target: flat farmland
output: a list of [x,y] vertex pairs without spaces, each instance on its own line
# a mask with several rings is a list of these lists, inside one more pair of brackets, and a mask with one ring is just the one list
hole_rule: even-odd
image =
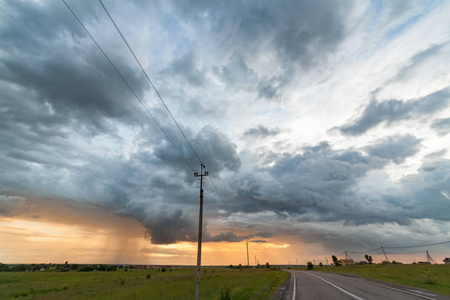
[[[195,291],[195,268],[175,268],[164,272],[157,270],[123,269],[107,272],[103,271],[85,272],[70,271],[66,272],[49,271],[29,272],[0,272],[0,299],[194,299]],[[202,268],[201,299],[227,299],[227,294],[233,299],[270,299],[278,287],[288,276],[288,272],[266,269],[256,270],[252,269]]]

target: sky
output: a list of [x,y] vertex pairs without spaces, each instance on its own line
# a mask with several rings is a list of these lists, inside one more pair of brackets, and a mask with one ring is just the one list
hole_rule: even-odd
[[395,249],[450,241],[450,17],[449,1],[137,1],[102,0],[150,79],[150,83],[98,1],[65,1],[109,58],[106,58],[62,1],[5,1],[0,1],[0,186],[0,263],[60,262],[195,265],[196,259],[200,180],[192,173],[199,172],[202,161],[210,175],[204,179],[203,265],[247,264],[246,240],[251,264],[304,264],[312,259],[318,263],[346,251],[356,260],[363,260],[364,253],[371,254],[377,263],[385,259],[378,247],[384,247],[390,260],[426,261],[426,249],[437,262],[450,255],[450,243],[423,247]]

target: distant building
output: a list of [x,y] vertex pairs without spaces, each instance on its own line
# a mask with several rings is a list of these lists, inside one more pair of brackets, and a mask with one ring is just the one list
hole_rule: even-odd
[[450,258],[446,258],[443,260],[445,264],[450,264]]
[[340,259],[342,266],[345,266],[354,265],[354,260],[350,258],[348,259]]

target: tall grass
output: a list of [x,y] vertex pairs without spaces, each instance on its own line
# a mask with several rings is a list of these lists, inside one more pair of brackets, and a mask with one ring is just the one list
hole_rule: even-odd
[[[122,269],[114,272],[57,272],[53,271],[33,272],[0,272],[0,299],[193,299],[195,294],[195,268],[180,268],[161,273],[157,270],[141,270],[131,269],[126,272]],[[233,299],[268,299],[287,276],[287,272],[268,270],[241,270],[221,268],[206,268],[207,272],[202,274],[201,283],[201,299],[220,299],[226,292]]]

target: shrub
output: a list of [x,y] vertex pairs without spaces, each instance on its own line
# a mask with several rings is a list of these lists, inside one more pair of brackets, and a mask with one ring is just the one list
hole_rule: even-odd
[[312,270],[314,266],[312,262],[308,261],[307,264],[307,268],[308,270]]
[[421,274],[422,279],[421,282],[427,284],[433,285],[437,283],[438,279],[437,277],[432,277],[429,271],[428,270]]

